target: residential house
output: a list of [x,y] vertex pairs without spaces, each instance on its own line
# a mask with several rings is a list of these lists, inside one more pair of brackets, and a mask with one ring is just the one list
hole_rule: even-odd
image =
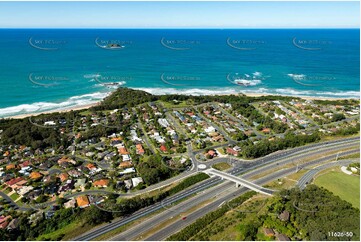
[[124,182],[125,186],[128,190],[132,188],[133,184],[132,185],[132,180],[130,179],[126,180],[124,180]]
[[73,185],[76,187],[84,187],[86,184],[86,179],[84,178],[82,179],[77,179],[76,183]]
[[285,210],[284,212],[283,210],[283,212],[279,214],[278,218],[282,221],[288,221],[290,217],[290,213],[289,212]]
[[58,161],[59,166],[63,166],[68,163],[69,164],[76,165],[76,161],[68,157],[64,156],[65,157],[60,158]]
[[126,168],[131,167],[133,166],[131,162],[127,161],[124,161],[119,164],[119,168],[124,168],[122,169]]
[[103,188],[107,187],[109,183],[109,179],[99,179],[101,180],[94,181],[93,184],[94,187],[103,187]]
[[22,162],[24,163],[19,164],[20,168],[23,168],[28,167],[32,165],[31,161],[27,160],[27,161]]
[[136,187],[141,183],[143,183],[143,181],[142,177],[134,177],[136,178],[132,178],[131,180],[134,187]]
[[20,223],[19,219],[18,218],[14,218],[16,219],[11,220],[7,227],[7,230],[13,230],[17,228],[18,228],[18,227]]
[[43,176],[41,173],[34,171],[30,173],[29,178],[33,180],[38,180],[42,178]]
[[126,148],[127,147],[122,146],[121,145],[118,149],[119,154],[124,155],[128,155],[129,153]]
[[214,150],[209,150],[207,153],[208,156],[209,154],[210,158],[213,158],[218,155],[217,154]]
[[118,173],[121,175],[128,174],[136,172],[135,168],[133,167],[129,168],[127,168],[124,170]]
[[18,178],[14,178],[6,182],[6,185],[14,190],[19,189],[25,184],[28,182],[23,178],[21,177],[16,177]]
[[75,181],[71,180],[67,180],[65,184],[61,186],[60,187],[58,191],[59,193],[68,191],[74,188]]
[[76,200],[73,198],[72,197],[69,201],[64,203],[64,208],[74,208],[76,203]]
[[282,234],[276,234],[275,236],[278,242],[279,241],[290,241],[290,240],[286,235]]
[[167,149],[165,145],[163,143],[160,147],[160,150],[163,152],[167,152]]
[[273,229],[269,228],[263,228],[263,232],[266,236],[271,237],[275,235],[275,233]]
[[237,153],[239,152],[230,147],[227,147],[226,151],[228,155],[229,154],[234,156],[238,156],[239,153]]
[[83,208],[90,206],[90,203],[87,196],[85,195],[81,196],[80,196],[76,198],[77,204],[78,207]]
[[5,216],[1,215],[0,218],[0,229],[5,229],[8,225],[11,219],[11,216]]
[[127,162],[131,161],[131,157],[128,153],[127,155],[122,155],[122,160],[123,162]]
[[138,143],[140,144],[136,144],[136,153],[140,155],[144,155],[145,152],[142,146],[142,144]]
[[80,171],[75,170],[72,170],[68,171],[69,176],[76,178],[80,177],[82,174]]
[[22,196],[23,196],[28,193],[34,189],[32,186],[25,186],[21,187],[21,188],[17,190],[17,193]]
[[63,182],[67,180],[68,180],[69,175],[66,173],[61,173],[59,176],[61,182]]
[[18,167],[14,164],[8,164],[10,165],[6,165],[6,170],[17,169]]

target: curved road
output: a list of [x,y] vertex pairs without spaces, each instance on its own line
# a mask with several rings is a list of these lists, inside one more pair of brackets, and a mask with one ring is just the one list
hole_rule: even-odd
[[302,176],[299,180],[297,184],[302,190],[311,182],[316,174],[323,170],[336,166],[346,166],[352,163],[358,162],[355,160],[341,160],[339,161],[338,161],[321,165],[312,169]]

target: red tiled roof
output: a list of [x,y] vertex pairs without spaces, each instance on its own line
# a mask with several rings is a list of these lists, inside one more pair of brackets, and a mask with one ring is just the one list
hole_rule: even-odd
[[11,186],[19,182],[24,181],[25,181],[25,179],[21,177],[16,177],[18,178],[14,178],[10,180],[7,182],[5,183],[9,186]]

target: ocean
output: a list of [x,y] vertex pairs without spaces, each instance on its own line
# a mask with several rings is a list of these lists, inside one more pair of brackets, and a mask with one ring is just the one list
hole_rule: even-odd
[[141,89],[154,94],[177,93],[195,95],[212,94],[257,93],[302,96],[350,98],[359,98],[360,92],[360,29],[0,29],[0,117],[54,110],[92,103],[100,100],[120,86]]

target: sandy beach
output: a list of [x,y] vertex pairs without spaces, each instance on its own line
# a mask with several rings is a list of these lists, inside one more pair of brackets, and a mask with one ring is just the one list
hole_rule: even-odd
[[244,95],[251,97],[271,96],[289,97],[302,98],[300,99],[309,100],[339,100],[352,99],[356,99],[354,98],[345,98],[327,97],[322,97],[304,96],[293,96],[287,95],[275,94],[257,93],[244,93]]
[[27,118],[27,117],[36,116],[41,114],[45,114],[57,112],[67,112],[71,111],[87,109],[91,107],[99,105],[100,102],[94,102],[96,103],[91,103],[89,104],[76,106],[62,109],[52,110],[44,112],[35,113],[31,113],[18,115],[7,117],[4,118],[18,119]]

